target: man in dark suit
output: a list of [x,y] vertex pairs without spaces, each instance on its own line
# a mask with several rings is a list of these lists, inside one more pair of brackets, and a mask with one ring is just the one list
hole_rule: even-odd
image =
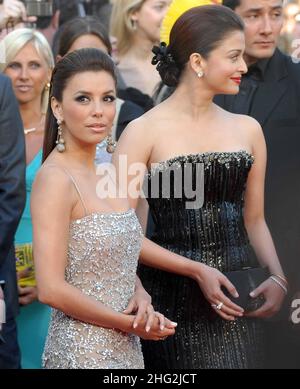
[[223,0],[223,4],[229,7],[242,17],[245,23],[245,33],[246,41],[245,60],[248,66],[248,73],[243,77],[239,94],[235,96],[217,96],[215,100],[218,105],[231,112],[250,115],[256,119],[262,126],[267,144],[268,160],[266,176],[265,205],[266,219],[269,227],[282,265],[289,282],[290,293],[280,314],[273,320],[266,323],[268,329],[267,334],[268,367],[299,367],[300,337],[300,324],[294,326],[289,320],[288,311],[295,293],[300,290],[300,153],[299,149],[300,141],[300,64],[296,64],[291,58],[284,55],[276,48],[283,22],[283,0]]
[[[17,102],[13,93],[10,81],[8,78],[0,74],[0,281],[5,282],[4,291],[4,296],[6,307],[6,322],[2,325],[0,345],[0,368],[20,368],[20,356],[18,344],[15,318],[18,312],[18,294],[16,276],[15,258],[13,245],[14,237],[25,203],[25,152],[23,128]],[[0,291],[0,298],[4,297]]]

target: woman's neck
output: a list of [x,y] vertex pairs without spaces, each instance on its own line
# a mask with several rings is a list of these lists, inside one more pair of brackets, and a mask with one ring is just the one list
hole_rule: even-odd
[[199,79],[199,85],[197,85],[197,80],[192,81],[185,77],[180,83],[174,93],[168,100],[173,104],[178,105],[179,112],[186,115],[194,121],[200,121],[211,116],[215,111],[215,106],[213,103],[213,98],[214,96],[211,90],[206,89],[201,85],[201,81]]
[[95,170],[95,165],[96,145],[92,144],[91,146],[90,144],[83,146],[81,143],[65,138],[66,152],[62,154],[66,157],[69,162],[70,166],[74,167],[76,169],[84,169]]
[[24,128],[28,128],[36,126],[40,123],[42,118],[42,114],[41,103],[39,102],[30,102],[32,103],[24,104],[20,104],[20,112]]

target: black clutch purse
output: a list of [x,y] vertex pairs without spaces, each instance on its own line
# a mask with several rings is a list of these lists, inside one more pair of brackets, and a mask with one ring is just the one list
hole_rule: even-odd
[[250,293],[255,289],[262,283],[269,278],[270,274],[267,268],[256,267],[258,268],[245,268],[240,270],[228,272],[224,273],[224,274],[236,288],[239,294],[239,298],[235,298],[230,294],[226,288],[222,288],[225,295],[229,298],[235,303],[241,307],[247,312],[253,311],[257,309],[262,306],[265,301],[263,294],[254,298],[250,297]]

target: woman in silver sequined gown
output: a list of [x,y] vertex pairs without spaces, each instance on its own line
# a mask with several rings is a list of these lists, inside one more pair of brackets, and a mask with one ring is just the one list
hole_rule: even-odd
[[[113,63],[109,56],[97,49],[82,49],[66,56],[55,67],[51,83],[51,107],[48,112],[44,150],[44,163],[36,178],[32,196],[32,216],[33,220],[36,273],[39,299],[53,308],[43,359],[43,368],[82,369],[138,369],[144,367],[143,357],[139,337],[154,340],[160,340],[174,333],[174,325],[153,309],[149,296],[144,290],[136,276],[137,263],[143,237],[142,230],[134,211],[129,208],[128,201],[105,192],[100,179],[108,179],[108,175],[97,175],[94,163],[96,145],[107,135],[115,115],[115,91],[116,81]],[[109,183],[117,189],[114,182]],[[166,326],[161,331],[160,325]],[[137,312],[142,316],[136,317]]]
[[[175,336],[157,344],[142,343],[146,368],[156,369],[251,368],[263,366],[263,343],[262,318],[271,316],[279,309],[284,297],[285,279],[264,216],[264,181],[266,161],[266,151],[262,130],[256,121],[245,116],[230,114],[213,104],[213,97],[217,94],[238,94],[241,76],[248,70],[242,56],[245,46],[242,22],[234,12],[223,6],[203,6],[193,8],[180,17],[171,30],[169,46],[163,44],[153,49],[154,55],[153,61],[166,85],[176,87],[172,96],[130,125],[120,139],[114,160],[117,167],[118,155],[127,154],[129,163],[144,163],[148,169],[144,189],[153,219],[155,230],[152,241],[144,240],[140,258],[140,276],[156,307],[178,322],[178,327]],[[256,296],[263,294],[265,301],[262,307],[249,314],[234,303],[237,291],[223,273],[257,266],[257,260],[251,254],[250,241],[261,265],[267,267],[275,276],[264,281],[254,292]],[[191,205],[193,190],[199,195],[198,204]],[[137,207],[138,200],[128,191],[132,207]],[[137,178],[128,175],[130,186]],[[231,298],[224,294],[227,289]],[[204,174],[201,180],[201,166]]]
[[[70,232],[67,259],[68,263],[65,272],[66,282],[109,307],[118,312],[123,312],[134,292],[137,264],[142,238],[142,230],[133,210],[122,213],[112,213],[108,214],[94,213],[73,221],[70,225]],[[143,368],[143,360],[139,338],[133,335],[111,329],[98,327],[75,319],[58,310],[53,309],[50,326],[43,357],[43,366],[48,369],[55,368],[71,369],[86,368],[106,369],[123,368]]]

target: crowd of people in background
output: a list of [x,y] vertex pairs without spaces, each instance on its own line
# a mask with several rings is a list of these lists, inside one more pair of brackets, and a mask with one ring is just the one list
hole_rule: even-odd
[[[1,0],[0,5],[0,299],[6,302],[5,322],[0,323],[0,368],[138,368],[161,369],[221,368],[299,368],[300,327],[291,320],[291,304],[300,297],[300,181],[297,176],[300,166],[300,3],[296,1],[270,0],[248,0],[196,1],[185,9],[177,0],[53,0],[51,15],[29,15],[25,3],[18,0]],[[99,178],[108,178],[98,167],[110,162],[120,178],[120,161],[125,154],[129,164],[143,164],[145,171],[138,182],[128,171],[123,178],[129,185],[133,181],[141,191],[145,179],[153,187],[156,177],[171,169],[180,170],[183,178],[185,164],[203,165],[204,201],[199,209],[185,209],[182,197],[136,199],[125,188],[126,198],[102,199],[96,189]],[[248,311],[237,303],[238,292],[229,274],[247,268],[268,268],[269,275],[251,290],[255,307]],[[161,43],[161,28],[169,9],[177,5],[182,11],[171,27],[169,43]],[[122,180],[113,181],[108,184],[122,190]],[[192,175],[192,187],[197,186],[197,177]]]

